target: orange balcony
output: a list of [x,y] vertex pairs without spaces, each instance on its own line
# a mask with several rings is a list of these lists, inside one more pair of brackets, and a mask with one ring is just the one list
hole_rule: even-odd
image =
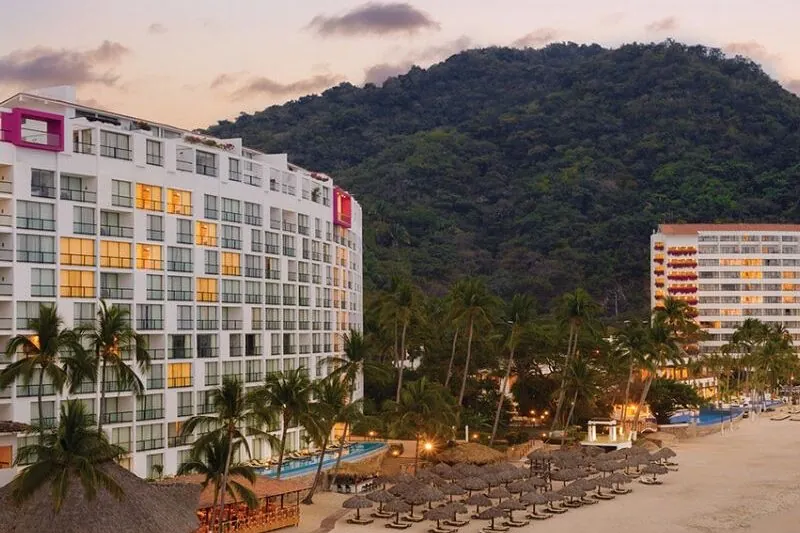
[[665,259],[664,254],[656,254],[654,257],[653,261],[656,263],[663,264]]
[[655,282],[655,286],[658,287],[664,287],[665,283],[664,279],[662,278],[656,278]]
[[676,259],[670,260],[667,264],[668,267],[673,268],[697,268],[697,261],[694,259],[683,258],[681,259]]
[[689,294],[696,293],[698,289],[693,285],[673,285],[668,288],[668,292],[671,294]]
[[668,247],[667,253],[670,255],[678,256],[693,255],[697,253],[697,248],[693,246],[677,246],[675,247]]
[[698,275],[694,272],[688,271],[675,271],[677,272],[672,272],[667,275],[668,279],[673,280],[681,281],[694,280],[698,279]]
[[658,251],[660,251],[664,250],[664,243],[659,241],[654,243],[654,249]]

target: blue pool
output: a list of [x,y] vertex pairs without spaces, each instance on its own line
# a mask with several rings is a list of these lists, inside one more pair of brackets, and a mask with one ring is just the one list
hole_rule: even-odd
[[[309,474],[315,472],[318,465],[319,456],[312,456],[312,457],[301,459],[293,459],[284,463],[281,472],[281,479]],[[344,453],[342,457],[342,463],[359,460],[386,447],[386,444],[381,442],[362,442],[352,444]],[[338,450],[326,452],[323,462],[323,469],[332,468],[335,464],[338,453]],[[261,475],[272,476],[276,475],[276,467],[256,469],[257,473]]]
[[[721,410],[717,409],[710,409],[706,408],[699,411],[699,417],[696,423],[701,426],[706,425],[717,424],[723,421],[729,421],[733,418],[737,418],[742,413],[742,409],[738,408],[726,409]],[[669,420],[673,424],[680,424],[691,423],[691,415],[687,413],[675,415]]]

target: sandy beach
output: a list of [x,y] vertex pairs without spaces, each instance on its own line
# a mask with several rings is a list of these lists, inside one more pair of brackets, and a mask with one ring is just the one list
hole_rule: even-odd
[[[674,448],[678,453],[679,471],[667,475],[662,486],[647,486],[637,483],[628,485],[635,490],[631,494],[588,507],[572,510],[564,515],[510,531],[553,533],[588,531],[595,533],[615,533],[645,526],[648,533],[678,533],[685,532],[720,533],[734,530],[777,533],[796,533],[800,528],[800,472],[797,467],[800,450],[800,422],[772,421],[767,417],[744,420],[732,431],[677,443]],[[303,506],[300,533],[329,532],[332,520],[320,527],[322,518],[341,516],[343,495],[321,494],[312,508]],[[369,526],[351,526],[340,517],[333,528],[335,532],[363,531],[370,533],[385,532],[384,521],[379,519]],[[476,533],[489,522],[473,520],[471,524],[459,530],[463,533]],[[426,532],[432,523],[424,522],[405,530],[414,533]]]

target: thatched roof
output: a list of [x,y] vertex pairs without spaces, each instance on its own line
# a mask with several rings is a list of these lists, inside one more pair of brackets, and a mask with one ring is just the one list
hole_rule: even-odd
[[11,421],[0,421],[0,434],[11,433],[19,433],[28,431],[32,428],[27,424]]
[[438,454],[436,458],[439,461],[450,464],[465,463],[481,465],[499,462],[506,459],[504,454],[487,446],[477,443],[472,442],[468,443],[463,443],[447,449]]
[[[311,483],[308,479],[278,480],[265,476],[256,476],[256,481],[252,485],[246,479],[234,476],[234,480],[251,489],[259,499],[303,491],[310,488]],[[179,476],[161,482],[162,485],[187,484],[199,486],[205,478],[199,474]],[[213,484],[209,484],[200,495],[197,510],[212,506],[214,499],[214,491]],[[228,494],[225,501],[229,503],[234,502]]]
[[122,500],[118,500],[105,490],[98,491],[97,497],[91,501],[86,500],[82,486],[77,479],[72,479],[61,511],[57,515],[53,509],[50,484],[45,485],[30,498],[19,506],[15,505],[11,498],[11,485],[0,488],[0,531],[7,533],[39,533],[46,530],[62,533],[162,533],[166,531],[177,533],[192,533],[199,527],[196,511],[196,504],[200,490],[198,486],[186,485],[160,486],[147,482],[114,463],[109,463],[100,467],[115,479],[125,492]]

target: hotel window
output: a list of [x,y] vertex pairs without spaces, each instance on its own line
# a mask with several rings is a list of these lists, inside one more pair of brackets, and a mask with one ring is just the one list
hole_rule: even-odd
[[163,306],[158,304],[137,304],[136,309],[137,321],[136,325],[137,329],[146,330],[159,330],[163,329]]
[[168,290],[167,299],[173,301],[192,301],[192,277],[174,276],[168,276],[168,283],[169,287]]
[[251,229],[251,252],[263,252],[263,245],[262,234],[260,230],[256,229]]
[[160,419],[164,417],[164,398],[163,394],[145,394],[137,397],[136,401],[137,405],[137,420],[149,420]]
[[265,260],[265,277],[270,279],[280,280],[280,263],[279,259],[275,258],[271,258],[267,257]]
[[125,160],[131,160],[132,156],[132,152],[130,148],[130,137],[127,135],[105,131],[101,131],[101,138],[100,136],[101,149],[100,153],[102,156]]
[[215,154],[198,150],[196,153],[196,173],[212,177],[216,177],[218,173],[217,158]]
[[173,214],[192,216],[192,207],[191,192],[175,189],[167,189],[167,212]]
[[126,242],[108,241],[101,241],[100,246],[100,266],[110,268],[132,268],[132,263],[131,244]]
[[229,158],[229,176],[230,180],[234,181],[241,182],[242,176],[240,170],[240,161],[237,159]]
[[159,141],[147,139],[146,144],[146,163],[150,165],[163,166],[164,162],[163,153],[163,144]]
[[241,237],[241,231],[239,227],[234,226],[222,225],[222,239],[221,246],[224,248],[240,250],[242,246]]
[[55,264],[55,238],[43,236],[22,234],[17,234],[17,260],[21,262],[42,263]]
[[155,211],[163,211],[162,190],[160,186],[149,185],[138,183],[136,185],[136,207],[140,209]]
[[240,202],[241,201],[223,197],[221,200],[221,220],[230,222],[239,223],[241,222],[241,206]]
[[249,383],[259,382],[263,379],[262,374],[262,362],[259,360],[251,360],[246,362],[246,366],[245,381]]
[[164,220],[162,215],[147,215],[147,240],[162,241],[164,240]]
[[132,207],[133,203],[132,192],[132,186],[131,182],[119,180],[112,180],[112,206],[128,207]]
[[133,228],[130,226],[123,226],[122,222],[124,214],[120,213],[105,211],[101,211],[100,216],[100,235],[113,237],[132,238],[133,236]]
[[218,308],[210,306],[197,306],[197,329],[204,330],[217,329],[218,325]]
[[61,265],[91,266],[95,265],[95,254],[94,241],[89,239],[82,239],[76,238],[60,237],[60,261]]
[[26,229],[44,231],[55,231],[55,208],[54,204],[17,200],[16,228],[21,229]]
[[163,281],[163,276],[159,275],[152,275],[148,274],[146,277],[146,300],[164,300]]
[[196,224],[196,245],[217,247],[217,226],[215,223],[203,222],[198,221]]
[[[198,358],[208,358],[217,357],[218,351],[217,335],[213,334],[199,334],[196,336],[197,350]],[[206,373],[209,374],[209,364],[214,365],[214,369],[212,374],[216,374],[216,363],[206,363]]]
[[241,378],[241,361],[223,361],[222,372],[224,377],[233,377],[239,379]]
[[279,234],[271,232],[265,232],[265,239],[266,237],[265,245],[266,245],[265,249],[266,253],[273,254],[277,255],[280,254],[280,238]]
[[240,254],[228,252],[222,252],[222,275],[237,276],[241,275]]
[[55,175],[53,171],[37,169],[31,169],[31,196],[46,198],[56,198]]
[[60,199],[70,201],[96,203],[96,193],[88,190],[83,177],[68,175],[62,173],[60,181],[61,192],[60,193]]
[[92,208],[74,206],[73,211],[73,232],[77,234],[93,235],[96,233],[95,218],[95,210]]
[[124,451],[129,452],[131,451],[131,427],[119,427],[117,428],[112,428],[111,443],[115,445],[120,446]]
[[[137,452],[162,448],[164,447],[163,434],[163,424],[149,424],[147,425],[139,425],[136,429],[137,441],[136,448]],[[160,462],[156,463],[154,458],[158,458],[161,454],[148,455],[148,466],[152,472],[154,464],[161,464]]]
[[244,222],[250,225],[261,226],[263,222],[261,211],[261,205],[254,203],[248,202],[244,202]]
[[177,219],[177,235],[176,237],[177,243],[184,244],[193,244],[192,224],[192,220],[182,219]]
[[94,271],[60,270],[60,296],[71,298],[93,298],[95,295],[95,280]]
[[204,197],[204,218],[215,220],[219,219],[218,218],[218,197],[216,196],[206,194]]
[[51,269],[43,269],[33,268],[31,271],[31,297],[54,297],[56,292],[55,275],[55,270]]
[[157,453],[155,454],[150,454],[146,456],[146,467],[147,477],[152,478],[156,478],[160,475],[159,472],[163,473],[163,467],[164,457],[163,453]]
[[244,273],[246,277],[257,278],[261,278],[263,275],[262,265],[262,261],[260,256],[249,255],[245,254],[245,271]]
[[178,406],[177,415],[180,417],[193,415],[193,392],[178,392]]
[[177,326],[179,330],[189,330],[193,329],[193,306],[188,306],[178,305],[177,308]]
[[155,270],[163,270],[162,250],[162,246],[149,244],[137,244],[136,251],[136,265],[138,269]]
[[[246,303],[251,304],[262,304],[261,286],[261,282],[249,281],[245,281],[245,299]],[[254,326],[254,329],[260,329],[260,326]],[[253,310],[254,314],[258,309],[254,308]],[[254,316],[254,323],[256,320]]]
[[91,326],[95,320],[95,303],[75,303],[74,306],[73,321],[76,326]]
[[43,305],[48,305],[53,306],[56,302],[29,301],[31,302],[19,301],[17,303],[17,329],[29,329],[30,323],[31,320],[38,319],[40,312],[40,307]]
[[168,253],[167,268],[168,271],[184,272],[193,272],[192,251],[190,248],[176,247],[169,246],[167,249]]
[[213,278],[196,278],[196,291],[197,301],[202,302],[218,302],[218,280]]
[[[222,302],[227,303],[241,303],[242,299],[241,294],[241,286],[240,281],[234,280],[222,279]],[[222,310],[228,309],[226,307]]]
[[205,274],[210,275],[215,274],[219,274],[219,255],[217,251],[209,250],[204,250],[205,266]]
[[295,246],[295,238],[290,235],[283,235],[283,255],[291,257],[295,257],[296,253]]

